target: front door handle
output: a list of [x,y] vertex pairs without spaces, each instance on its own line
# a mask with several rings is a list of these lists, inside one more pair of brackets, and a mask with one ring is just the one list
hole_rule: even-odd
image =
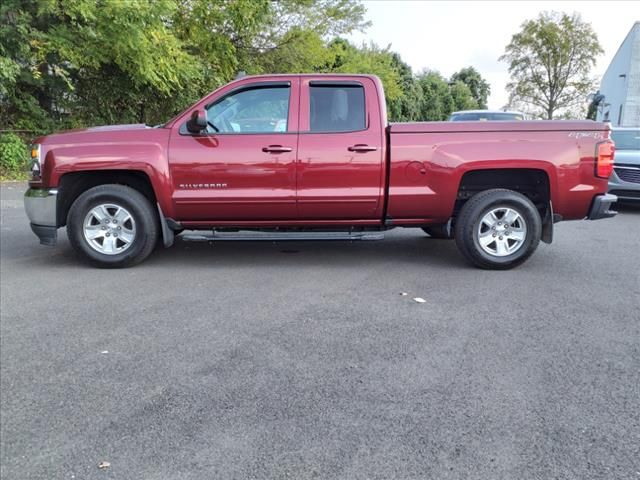
[[291,152],[293,149],[290,147],[279,145],[270,145],[265,147],[264,148],[263,146],[262,151],[266,153],[280,153]]
[[365,144],[358,144],[348,147],[348,151],[355,152],[369,152],[376,151],[377,147],[373,146],[369,146]]

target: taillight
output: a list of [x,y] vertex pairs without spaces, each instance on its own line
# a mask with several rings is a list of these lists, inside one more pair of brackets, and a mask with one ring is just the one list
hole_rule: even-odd
[[609,178],[613,170],[615,146],[613,142],[609,140],[604,142],[598,143],[596,147],[596,163],[595,176],[603,178]]

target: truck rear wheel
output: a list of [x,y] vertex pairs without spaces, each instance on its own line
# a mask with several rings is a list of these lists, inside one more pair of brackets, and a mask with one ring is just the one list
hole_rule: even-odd
[[455,240],[460,251],[471,263],[480,268],[502,270],[509,269],[521,264],[533,254],[540,242],[542,223],[538,211],[528,198],[517,192],[504,189],[493,189],[478,193],[465,203],[457,218],[455,228]]
[[133,265],[145,260],[153,250],[159,236],[157,213],[147,198],[137,191],[129,187],[121,185],[101,185],[90,189],[80,195],[71,206],[67,220],[67,232],[71,245],[82,254],[94,265],[105,268],[119,268]]

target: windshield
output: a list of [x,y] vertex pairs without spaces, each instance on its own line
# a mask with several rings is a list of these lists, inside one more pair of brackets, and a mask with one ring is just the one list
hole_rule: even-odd
[[494,112],[467,112],[465,113],[452,114],[449,119],[449,121],[501,121],[524,120],[523,115],[518,113]]
[[640,129],[638,130],[613,130],[611,135],[612,139],[615,143],[616,150],[640,150]]

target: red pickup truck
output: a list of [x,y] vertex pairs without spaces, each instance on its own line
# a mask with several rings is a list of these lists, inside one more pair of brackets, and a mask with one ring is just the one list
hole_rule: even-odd
[[57,229],[66,225],[70,244],[94,264],[105,267],[123,267],[143,261],[160,241],[169,248],[178,232],[190,240],[269,239],[369,239],[381,237],[381,232],[396,227],[417,227],[436,237],[454,238],[462,254],[477,267],[503,270],[521,264],[536,250],[540,240],[551,243],[554,222],[573,219],[598,219],[616,215],[609,207],[617,198],[606,193],[613,163],[614,147],[607,124],[588,121],[444,122],[388,124],[382,84],[374,75],[304,75],[247,76],[222,86],[162,126],[118,125],[65,132],[36,139],[32,149],[32,177],[24,203],[33,230],[43,244],[56,245]]

